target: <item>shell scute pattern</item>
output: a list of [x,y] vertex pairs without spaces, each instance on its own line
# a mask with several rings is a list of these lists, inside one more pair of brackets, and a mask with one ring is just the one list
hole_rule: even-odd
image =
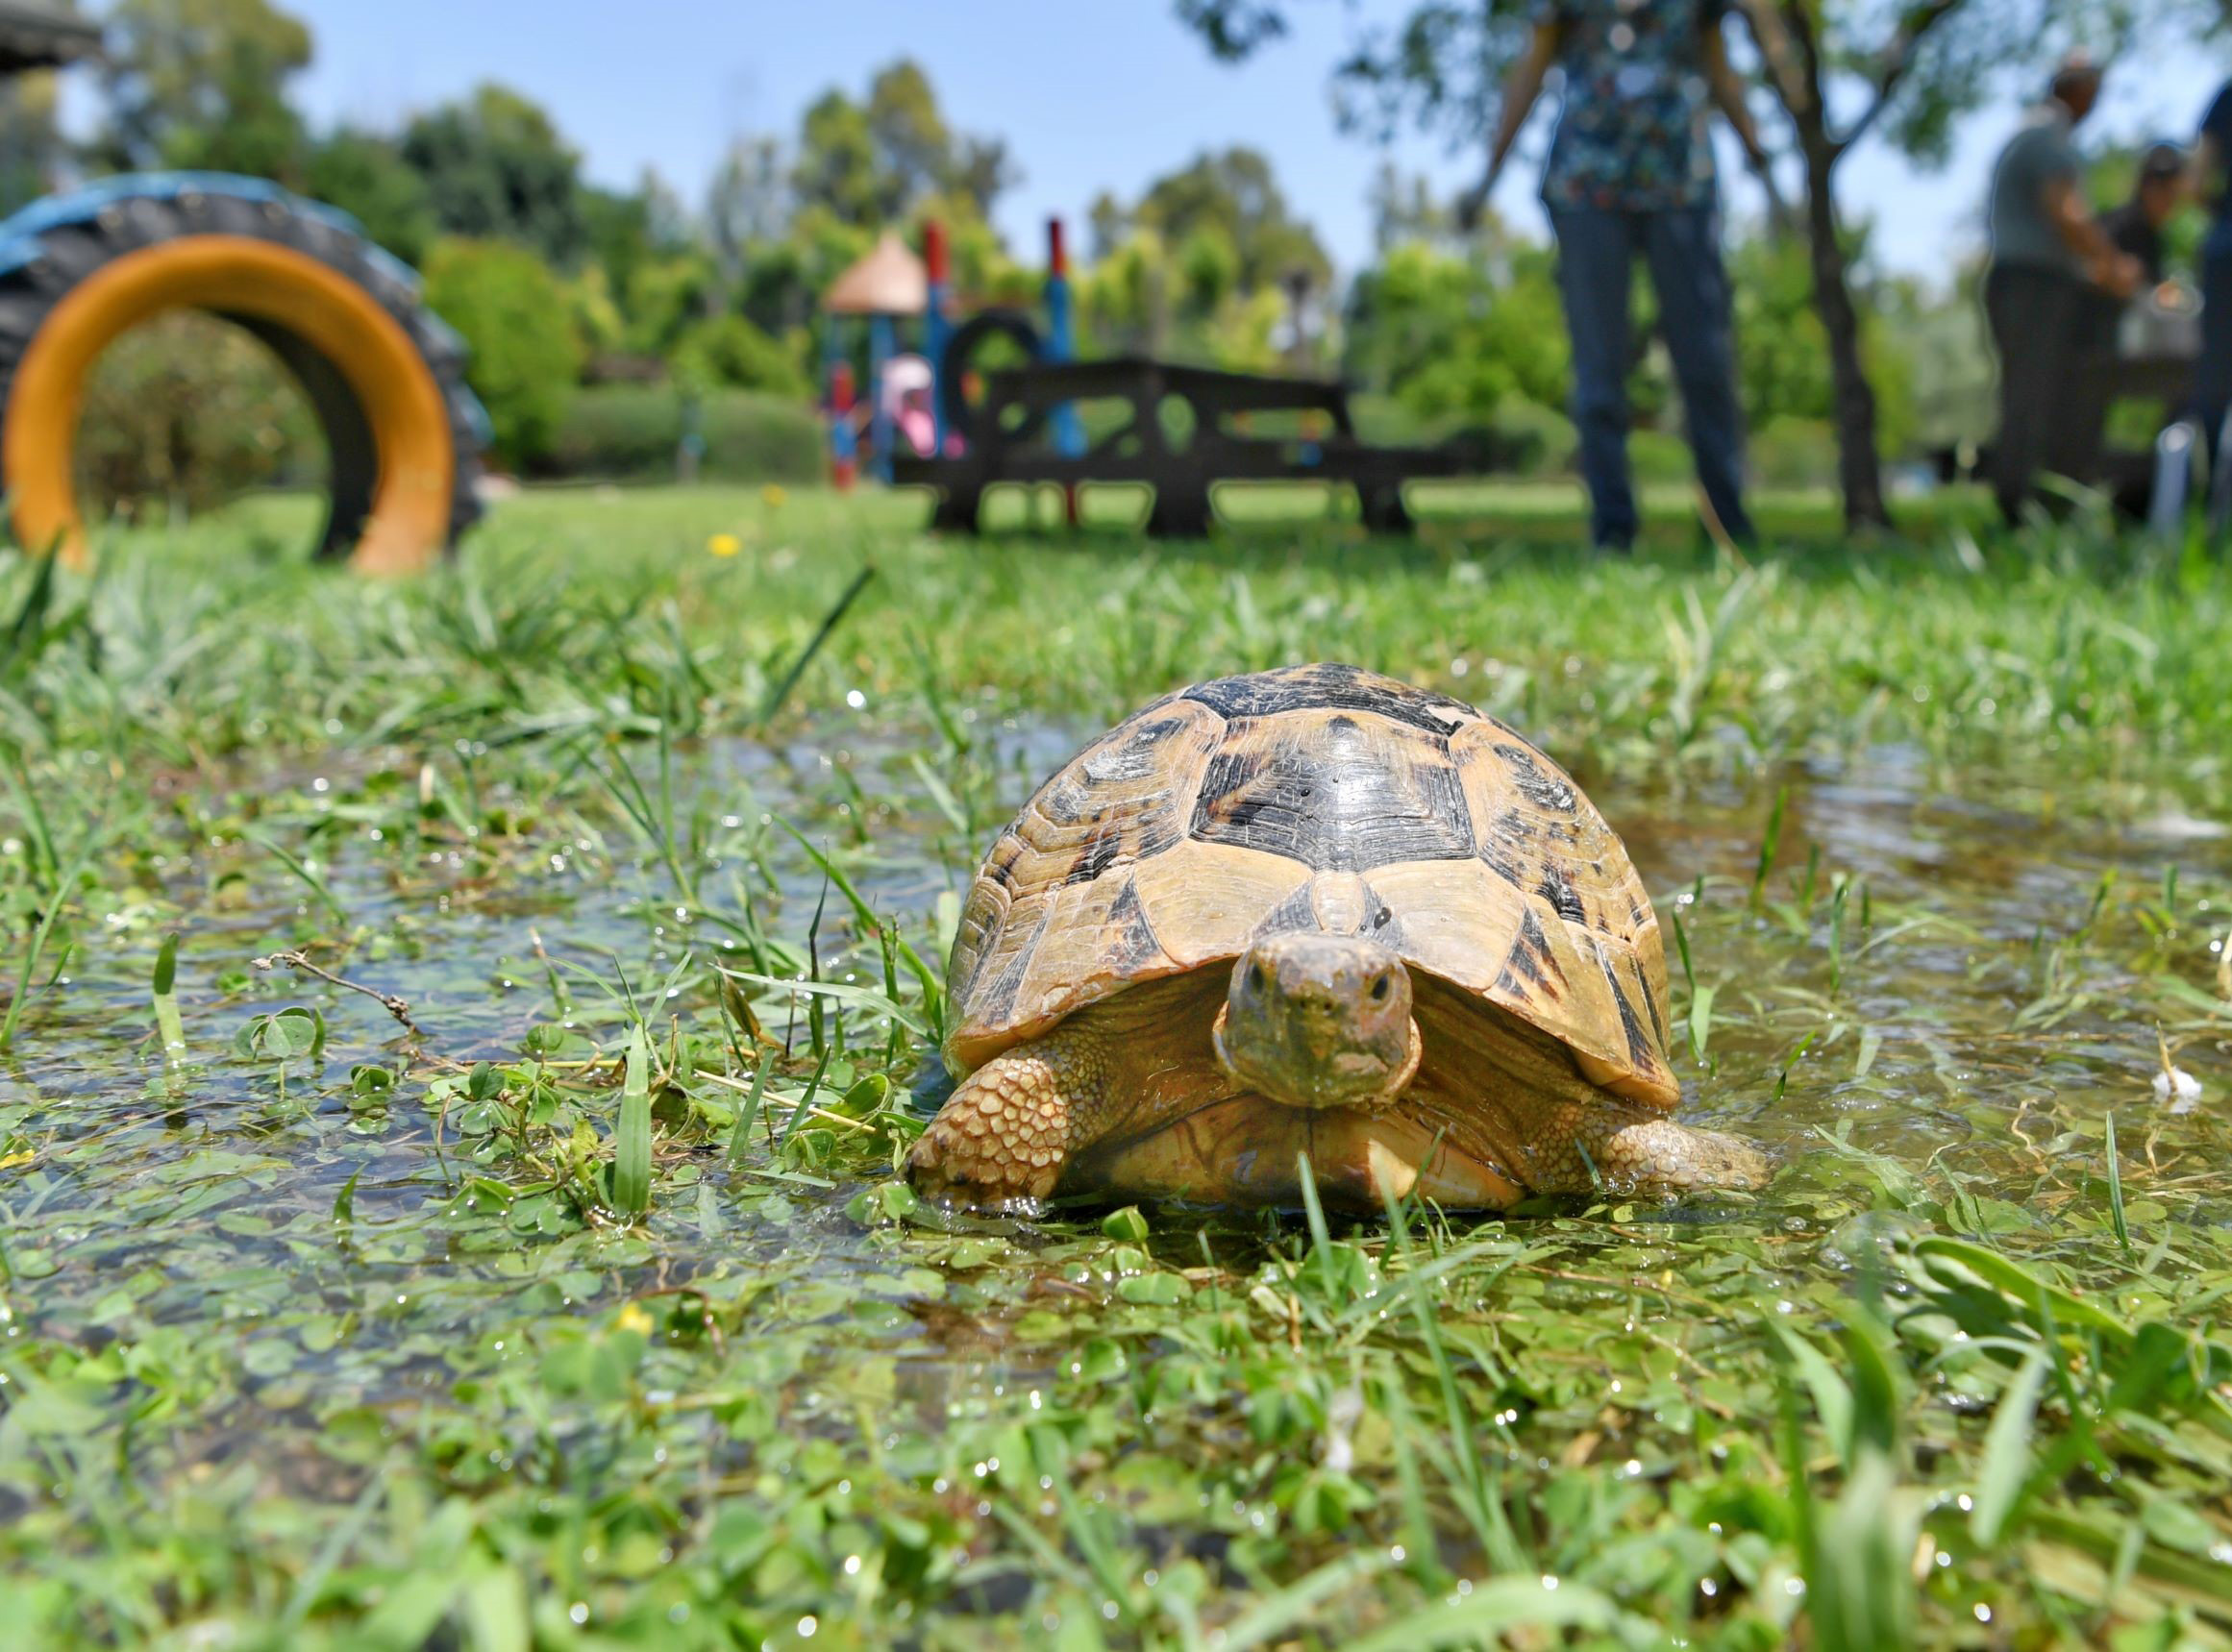
[[1635,1100],[1669,1106],[1679,1097],[1667,1058],[1666,972],[1656,917],[1619,839],[1565,772],[1509,728],[1457,702],[1346,666],[1320,665],[1206,682],[1156,702],[1089,747],[1044,784],[996,844],[965,904],[948,974],[955,1023],[948,1057],[960,1072],[1129,984],[1228,961],[1262,934],[1311,927],[1370,934],[1405,959],[1562,1040],[1587,1077]]
[[1476,851],[1475,834],[1445,737],[1375,719],[1372,727],[1346,711],[1321,716],[1297,711],[1232,722],[1208,768],[1192,816],[1189,834],[1197,842],[1230,844],[1294,858],[1315,869],[1363,872],[1404,861],[1470,858]]

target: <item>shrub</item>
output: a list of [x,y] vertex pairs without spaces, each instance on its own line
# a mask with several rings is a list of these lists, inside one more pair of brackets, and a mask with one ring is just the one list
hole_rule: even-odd
[[1631,473],[1637,484],[1658,484],[1691,481],[1696,475],[1692,453],[1683,436],[1674,432],[1645,428],[1632,431],[1628,445]]
[[1837,473],[1837,452],[1834,433],[1826,420],[1779,415],[1769,420],[1753,433],[1748,444],[1748,465],[1753,482],[1770,487],[1794,488],[1833,485]]
[[[536,471],[546,476],[613,480],[661,480],[673,477],[684,418],[684,395],[672,384],[610,384],[581,389]],[[806,401],[726,388],[699,398],[699,431],[707,442],[699,472],[704,479],[736,481],[809,482],[819,479],[825,468],[825,436],[819,416]]]
[[764,391],[777,395],[802,399],[809,393],[806,379],[794,354],[740,314],[723,314],[697,323],[685,333],[672,356],[672,369],[678,381],[700,391],[719,387]]
[[570,325],[567,295],[556,276],[532,250],[507,242],[446,237],[430,250],[424,267],[425,298],[430,308],[465,339],[471,350],[467,378],[490,415],[495,457],[509,465],[530,465],[544,456],[560,429],[580,368],[581,351]]
[[314,414],[291,373],[267,348],[240,328],[199,311],[179,311],[158,317],[121,336],[100,358],[86,384],[75,453],[78,490],[103,514],[114,510],[140,517],[157,508],[190,513],[205,510],[252,486],[310,481],[324,470],[324,444]]

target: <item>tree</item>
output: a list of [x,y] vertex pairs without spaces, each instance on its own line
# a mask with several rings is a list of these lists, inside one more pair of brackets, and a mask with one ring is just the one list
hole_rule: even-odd
[[109,49],[100,71],[108,118],[94,144],[99,157],[118,167],[192,167],[246,173],[299,185],[306,146],[304,124],[286,100],[285,83],[311,60],[311,35],[304,22],[263,0],[120,0],[109,18]]
[[82,492],[107,505],[147,521],[206,511],[257,484],[315,482],[325,456],[316,421],[294,377],[264,345],[238,327],[199,311],[172,311],[134,328],[104,352],[86,382],[74,466]]
[[884,185],[881,181],[874,138],[865,110],[833,87],[809,106],[803,117],[791,185],[802,206],[822,208],[843,223],[865,226],[880,224],[887,216]]
[[484,83],[462,101],[442,105],[411,120],[400,143],[403,157],[426,180],[436,223],[445,235],[506,239],[533,249],[556,266],[570,267],[585,251],[587,236],[579,154],[566,144],[547,111],[522,94],[493,83]]
[[1887,20],[1881,8],[1854,1],[1825,6],[1819,0],[1750,0],[1771,70],[1767,79],[1791,125],[1805,182],[1804,212],[1815,307],[1821,319],[1830,361],[1840,479],[1848,523],[1857,528],[1888,523],[1879,458],[1879,405],[1863,350],[1863,329],[1835,186],[1841,164],[1877,128],[1900,151],[1924,164],[1944,161],[1956,121],[1999,88],[2002,66],[2035,62],[2040,43],[2053,37],[2064,0],[1914,0]]
[[[1836,194],[1840,163],[1874,134],[1922,164],[1943,161],[1957,119],[2005,88],[2007,70],[2035,66],[2048,47],[2069,42],[2072,27],[2099,27],[2106,13],[2124,23],[2143,9],[2170,15],[2200,0],[2134,0],[2111,9],[2075,0],[1740,0],[1764,40],[1765,86],[1787,117],[1806,186],[1804,212],[1813,298],[1829,356],[1841,481],[1848,522],[1865,527],[1887,520],[1879,459],[1876,396],[1866,362],[1851,258]],[[1343,117],[1353,127],[1384,132],[1404,119],[1476,141],[1489,132],[1501,80],[1540,8],[1531,0],[1411,0],[1411,9],[1392,30],[1365,32],[1339,72]],[[1284,35],[1289,0],[1178,0],[1178,12],[1220,58],[1237,60]]]
[[1239,145],[1215,154],[1203,153],[1185,167],[1153,182],[1129,217],[1134,224],[1153,229],[1170,245],[1182,246],[1200,232],[1221,236],[1236,256],[1236,286],[1245,293],[1278,284],[1299,271],[1320,284],[1330,277],[1330,263],[1310,226],[1293,217],[1268,160],[1258,151]]
[[804,116],[791,175],[792,187],[800,207],[821,207],[845,223],[870,228],[900,222],[931,197],[961,198],[980,219],[1017,176],[1004,142],[958,134],[947,123],[926,73],[910,60],[899,60],[876,73],[863,105],[834,87],[811,104]]
[[554,273],[530,248],[514,243],[449,237],[434,244],[423,266],[426,304],[464,338],[471,351],[467,379],[488,412],[496,455],[513,465],[531,462],[548,451],[565,412],[579,371],[579,346],[564,319],[570,311],[566,294]]
[[880,70],[873,78],[863,113],[879,179],[883,216],[896,217],[913,198],[944,186],[955,142],[925,71],[911,60],[902,59]]
[[1383,257],[1398,246],[1417,241],[1438,242],[1449,236],[1453,227],[1451,215],[1433,196],[1428,182],[1423,175],[1402,175],[1391,161],[1383,161],[1376,171],[1368,197],[1372,216],[1375,252]]
[[761,136],[732,139],[708,187],[705,217],[714,252],[730,281],[739,279],[750,252],[759,244],[777,239],[782,233],[789,210],[781,142],[773,136]]
[[[1729,249],[1728,265],[1734,298],[1738,382],[1745,409],[1755,427],[1792,418],[1833,429],[1839,387],[1815,298],[1811,250],[1800,238],[1765,233],[1742,237]],[[1860,316],[1862,363],[1875,402],[1879,448],[1894,451],[1913,434],[1911,342],[1902,335],[1901,324],[1915,310],[1913,297],[1886,280],[1872,281]],[[1847,232],[1845,252],[1854,266],[1864,263],[1866,234]]]
[[415,266],[438,233],[428,184],[389,138],[343,125],[310,150],[304,182],[310,195],[353,214],[376,243]]
[[805,396],[809,386],[796,356],[740,315],[726,314],[698,322],[678,340],[672,356],[677,379],[696,389],[719,385],[790,396]]
[[1550,407],[1563,401],[1571,361],[1550,254],[1541,247],[1518,243],[1493,258],[1480,252],[1462,259],[1416,240],[1391,248],[1378,265],[1352,283],[1346,318],[1346,368],[1353,377],[1393,392],[1421,416],[1482,423],[1513,398]]
[[67,151],[57,122],[57,76],[51,71],[37,71],[11,77],[0,83],[0,214],[11,213],[53,188],[56,173]]

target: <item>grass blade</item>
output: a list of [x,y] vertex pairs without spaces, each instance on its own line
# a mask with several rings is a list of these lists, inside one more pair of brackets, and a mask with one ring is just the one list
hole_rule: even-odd
[[615,1207],[630,1215],[641,1215],[649,1208],[651,1165],[651,1112],[649,1087],[649,1056],[643,1028],[639,1023],[631,1028],[626,1052],[626,1071],[612,1173],[612,1192]]
[[2105,1151],[2110,1197],[2110,1209],[2113,1230],[2121,1249],[2128,1255],[2132,1248],[2127,1224],[2114,1113],[2112,1109],[2107,1112],[2105,1120]]
[[1716,989],[1708,984],[1696,988],[1691,999],[1687,1021],[1688,1035],[1694,1058],[1701,1065],[1705,1064]]
[[744,1161],[752,1128],[761,1114],[769,1073],[773,1063],[768,1052],[761,1049],[745,1108],[737,1116],[727,1151],[728,1162],[732,1166],[740,1166]]
[[817,630],[763,703],[757,721],[763,726],[774,718],[799,680],[854,603],[874,578],[876,570],[872,564],[862,568],[823,619]]
[[1749,894],[1749,904],[1756,913],[1763,905],[1765,886],[1775,862],[1789,795],[1787,785],[1777,789],[1762,840],[1754,877]]
[[179,935],[174,931],[166,936],[160,948],[152,980],[152,1002],[166,1062],[174,1064],[184,1057],[186,1048],[181,1014],[175,993],[176,962]]
[[264,833],[251,828],[244,831],[243,836],[267,851],[316,897],[337,923],[345,926],[350,923],[350,915],[322,875],[300,858]]
[[1971,1513],[1970,1531],[1978,1545],[1996,1547],[2019,1507],[2032,1465],[2031,1442],[2036,1413],[2051,1362],[2046,1349],[2033,1349],[2003,1393],[1987,1433],[1977,1490]]
[[1295,1583],[1266,1597],[1229,1623],[1218,1644],[1227,1652],[1242,1652],[1282,1637],[1298,1626],[1315,1622],[1320,1608],[1353,1585],[1388,1569],[1392,1562],[1377,1550],[1344,1556],[1323,1565]]
[[1525,1576],[1493,1578],[1461,1598],[1433,1603],[1347,1644],[1352,1652],[1413,1652],[1417,1648],[1499,1641],[1522,1629],[1547,1630],[1572,1628],[1609,1631],[1618,1623],[1618,1613],[1609,1598],[1586,1587]]
[[12,1052],[22,1012],[27,1008],[32,993],[32,985],[52,932],[93,851],[90,836],[74,853],[72,861],[57,877],[53,896],[47,900],[23,952],[16,987],[11,998],[4,1020],[0,1020],[0,1054]]

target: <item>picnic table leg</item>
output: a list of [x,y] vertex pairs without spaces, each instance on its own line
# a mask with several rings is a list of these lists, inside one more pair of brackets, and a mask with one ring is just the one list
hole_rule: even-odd
[[983,489],[980,483],[974,481],[955,481],[943,488],[939,493],[930,525],[932,531],[954,531],[974,534],[980,532],[980,508]]
[[1214,512],[1207,482],[1197,476],[1168,478],[1155,483],[1153,500],[1145,530],[1151,538],[1207,538],[1214,525]]
[[1415,522],[1404,502],[1401,485],[1399,481],[1361,482],[1357,484],[1361,517],[1366,529],[1375,533],[1406,534],[1414,530]]

